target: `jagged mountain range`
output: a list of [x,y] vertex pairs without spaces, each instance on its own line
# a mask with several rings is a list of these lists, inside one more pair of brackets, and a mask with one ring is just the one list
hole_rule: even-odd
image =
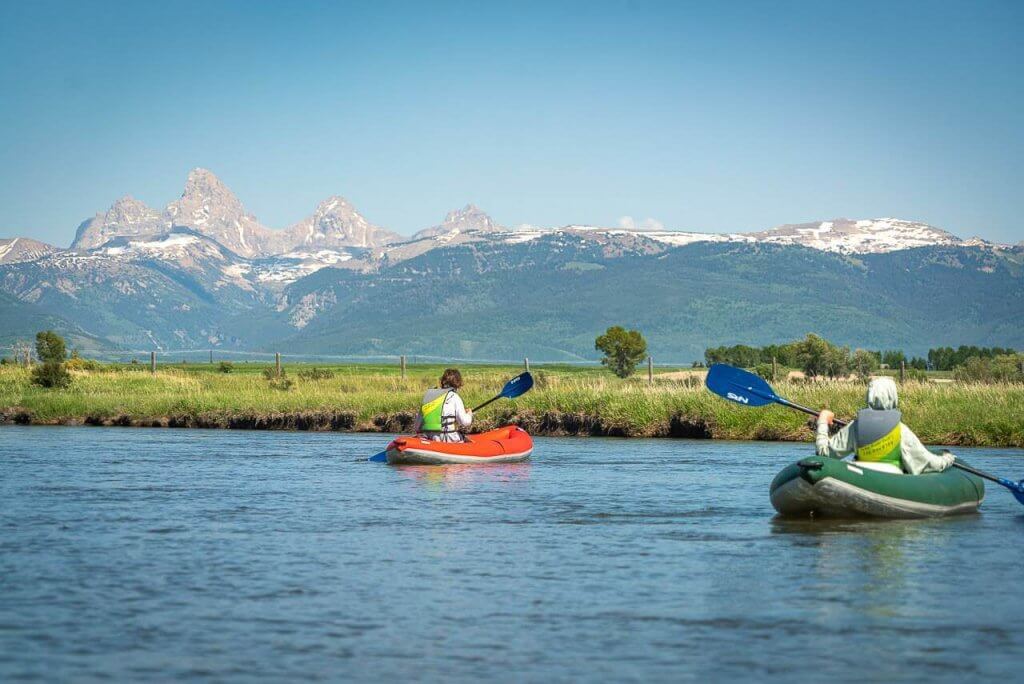
[[298,249],[328,249],[350,247],[376,247],[399,240],[400,236],[369,223],[344,197],[334,196],[322,201],[310,216],[282,231],[276,231],[266,227],[245,210],[237,196],[210,171],[198,168],[189,173],[182,196],[168,205],[160,213],[130,196],[121,197],[107,210],[82,223],[71,246],[72,250],[86,250],[101,247],[114,237],[137,237],[162,233],[177,227],[188,227],[218,242],[240,256],[249,258],[275,255]]
[[[841,341],[875,347],[894,344],[916,348],[933,343],[1020,344],[1021,248],[962,238],[925,224],[895,219],[846,220],[787,225],[760,232],[722,234],[576,225],[553,228],[502,226],[473,204],[451,212],[438,224],[405,238],[370,222],[340,195],[323,200],[307,218],[281,231],[263,226],[212,172],[197,168],[189,174],[182,196],[159,211],[127,196],[80,225],[68,250],[25,238],[0,239],[0,346],[27,337],[42,320],[70,335],[76,344],[90,350],[229,347],[235,349],[267,349],[284,344],[307,353],[414,353],[452,357],[503,358],[527,352],[539,359],[591,358],[593,337],[605,324],[635,322],[659,333],[651,347],[677,361],[699,356],[702,345],[734,341],[767,342],[815,328],[827,334],[829,317],[844,309],[863,324],[859,333],[839,319],[830,323]],[[952,301],[942,312],[929,309],[930,303],[887,296],[864,301],[861,293],[874,289],[872,278],[909,293],[913,288],[892,264],[913,264],[906,271],[953,291],[969,288],[987,304],[974,311],[972,302]],[[799,282],[810,292],[823,286],[842,306],[808,309]],[[753,288],[737,283],[751,277],[739,265],[773,272]],[[671,304],[673,315],[646,319],[641,309],[663,311]],[[637,299],[629,292],[629,283],[646,283],[647,293]],[[985,318],[994,309],[1005,310],[998,324]],[[515,313],[529,310],[531,320],[512,323]],[[718,320],[720,310],[735,311],[735,316]],[[772,264],[786,264],[785,279]],[[914,312],[932,311],[926,320]]]

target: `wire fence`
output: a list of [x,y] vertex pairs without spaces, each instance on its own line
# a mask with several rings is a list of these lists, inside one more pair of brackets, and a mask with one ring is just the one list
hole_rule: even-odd
[[[486,358],[417,354],[370,354],[364,355],[342,354],[325,354],[251,351],[218,348],[210,349],[150,349],[92,351],[82,355],[99,360],[129,363],[134,359],[138,362],[148,361],[154,353],[160,363],[182,362],[193,363],[213,363],[226,360],[238,362],[263,362],[274,363],[278,358],[294,363],[325,363],[384,364],[399,363],[404,357],[406,364],[438,364],[453,363],[484,365],[529,365],[529,358]],[[19,361],[28,353],[34,362],[35,356],[34,345],[22,344],[0,346],[0,356],[8,356]],[[554,365],[600,366],[599,360],[577,359],[554,360],[546,359],[538,363]]]
[[[215,364],[223,361],[273,364],[280,376],[283,363],[366,364],[397,365],[404,379],[408,365],[437,365],[450,364],[492,366],[520,366],[529,372],[532,363],[528,357],[517,359],[490,359],[416,354],[412,355],[381,354],[370,355],[318,354],[268,352],[222,349],[137,349],[90,353],[89,358],[116,363],[145,364],[154,372],[160,364]],[[36,361],[33,347],[25,342],[0,347],[0,356],[4,356],[4,351],[9,352],[14,362],[28,365]],[[599,367],[602,363],[597,360],[576,359],[535,361],[534,365],[554,366]],[[654,359],[648,355],[645,363],[648,382],[654,382]],[[664,363],[658,365],[664,369],[691,367],[691,364]]]

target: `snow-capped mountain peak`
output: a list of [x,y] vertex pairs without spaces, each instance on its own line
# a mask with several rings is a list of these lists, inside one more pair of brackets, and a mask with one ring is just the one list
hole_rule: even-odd
[[508,230],[496,223],[487,213],[471,203],[460,209],[453,210],[447,213],[442,223],[438,225],[417,232],[411,239],[416,240],[431,237],[444,236],[453,237],[458,234],[471,231],[488,232],[501,232]]
[[313,214],[287,229],[278,241],[286,251],[298,248],[325,247],[329,248],[344,247],[378,247],[400,240],[399,236],[371,223],[355,209],[351,203],[343,197],[335,195],[328,198],[319,204]]
[[71,245],[71,249],[90,249],[101,245],[116,236],[143,235],[158,231],[163,227],[160,214],[143,202],[127,195],[117,199],[106,212],[99,212],[92,218],[85,221],[78,227],[75,238]]
[[249,257],[261,254],[271,237],[271,231],[257,221],[255,217],[247,213],[237,196],[209,170],[196,168],[189,173],[183,193],[180,198],[166,207],[164,215],[167,226],[185,226],[190,227],[214,239],[238,254]]

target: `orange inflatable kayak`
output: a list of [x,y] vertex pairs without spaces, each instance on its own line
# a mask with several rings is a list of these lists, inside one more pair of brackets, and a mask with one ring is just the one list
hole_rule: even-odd
[[468,435],[465,442],[453,443],[433,441],[420,436],[401,436],[392,441],[386,448],[386,459],[389,464],[416,464],[423,465],[509,463],[528,460],[532,452],[532,440],[528,433],[516,426],[508,426],[478,434]]

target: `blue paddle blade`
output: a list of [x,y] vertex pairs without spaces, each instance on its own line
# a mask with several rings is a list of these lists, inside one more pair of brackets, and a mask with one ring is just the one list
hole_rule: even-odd
[[382,451],[368,458],[368,461],[373,462],[386,462],[386,451]]
[[724,364],[715,364],[710,367],[706,379],[706,385],[710,391],[728,400],[748,406],[762,406],[774,403],[780,403],[780,399],[764,379],[752,373]]
[[511,399],[523,395],[533,387],[534,381],[530,372],[523,372],[506,383],[500,394],[501,397]]
[[1017,482],[1004,478],[997,478],[999,483],[1009,489],[1016,499],[1022,504],[1024,504],[1024,480]]

